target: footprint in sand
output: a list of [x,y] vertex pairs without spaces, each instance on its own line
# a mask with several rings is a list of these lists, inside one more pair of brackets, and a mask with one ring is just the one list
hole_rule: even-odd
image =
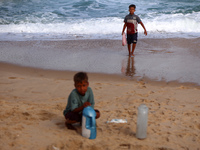
[[9,77],[9,79],[17,79],[17,77]]
[[131,147],[131,145],[129,144],[121,144],[119,145],[120,149],[130,149]]
[[190,89],[190,88],[185,86],[181,86],[176,89]]
[[102,87],[95,87],[95,91],[96,90],[102,89]]
[[150,53],[163,53],[161,52],[168,53],[174,53],[166,50],[149,50]]
[[39,115],[40,120],[46,121],[44,120],[50,120],[56,116],[56,114],[54,114],[45,110],[41,110],[40,113],[36,114]]
[[102,85],[102,83],[94,83],[97,85]]
[[125,86],[125,84],[116,84],[116,86]]
[[24,79],[24,78],[12,77],[8,77],[8,79]]
[[137,83],[138,88],[142,88],[140,89],[146,88],[146,85],[144,81],[139,81],[137,82],[138,84]]

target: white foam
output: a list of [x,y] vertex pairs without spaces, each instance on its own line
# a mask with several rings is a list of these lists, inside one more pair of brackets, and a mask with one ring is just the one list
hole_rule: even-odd
[[173,14],[175,15],[170,14],[168,15],[164,14],[154,18],[155,19],[147,19],[145,24],[148,30],[149,31],[154,32],[158,31],[156,32],[180,33],[178,32],[185,33],[189,33],[191,32],[196,33],[200,33],[200,20],[195,18],[197,18],[200,17],[200,13],[194,13],[189,15],[177,14]]
[[[121,33],[123,25],[123,19],[116,17],[106,17],[104,18],[82,19],[73,20],[69,20],[66,22],[58,23],[54,22],[46,24],[40,23],[26,23],[18,24],[0,25],[0,40],[14,40],[32,39],[30,40],[37,39],[67,39],[86,38],[100,38],[121,39]],[[154,17],[152,17],[156,14],[149,15],[148,18],[141,18],[146,27],[149,34],[148,38],[153,37],[156,33],[158,36],[164,34],[172,35],[176,37],[177,36],[181,36],[186,34],[190,36],[199,37],[200,35],[200,20],[197,18],[200,18],[200,13],[194,12],[195,13],[185,15],[181,14],[173,14],[175,15],[168,14],[164,14]],[[142,27],[139,24],[139,33],[142,33],[143,31]]]

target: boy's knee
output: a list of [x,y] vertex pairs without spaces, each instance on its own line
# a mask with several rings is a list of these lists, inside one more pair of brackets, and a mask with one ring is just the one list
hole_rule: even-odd
[[68,112],[65,116],[66,120],[68,120],[68,122],[73,121],[71,122],[77,121],[75,122],[80,122],[82,118],[82,115],[77,113],[72,112]]
[[100,116],[100,114],[99,110],[95,110],[96,114],[96,118],[97,120]]
[[66,123],[66,125],[69,124],[73,124],[78,122],[76,120],[72,120],[66,119],[65,125]]

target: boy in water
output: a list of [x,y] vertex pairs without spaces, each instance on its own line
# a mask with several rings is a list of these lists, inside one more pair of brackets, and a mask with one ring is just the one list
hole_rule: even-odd
[[[82,120],[82,112],[85,107],[90,106],[94,108],[94,104],[95,104],[92,90],[89,86],[88,78],[87,74],[83,72],[80,72],[74,75],[74,83],[75,89],[73,89],[68,98],[68,102],[66,107],[63,113],[66,119],[66,123],[65,123],[68,128],[69,129],[76,130],[76,128],[71,125],[74,123],[81,122]],[[97,110],[95,110],[96,114],[96,119],[100,117],[100,112]]]
[[[147,32],[145,27],[141,20],[138,16],[134,14],[136,7],[136,6],[132,4],[132,5],[129,6],[129,13],[130,11],[129,15],[126,16],[124,20],[124,24],[122,32],[122,36],[127,26],[127,39],[129,55],[130,57],[135,55],[133,54],[136,46],[137,40],[137,28],[138,22],[142,26],[144,30],[144,34],[147,35]],[[132,52],[131,49],[131,43],[132,45]]]

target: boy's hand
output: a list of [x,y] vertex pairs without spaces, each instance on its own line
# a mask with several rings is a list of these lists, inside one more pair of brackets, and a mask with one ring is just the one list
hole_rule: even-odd
[[147,37],[147,32],[148,31],[144,30],[144,33]]
[[88,106],[91,106],[90,102],[85,102],[83,105],[84,108]]

